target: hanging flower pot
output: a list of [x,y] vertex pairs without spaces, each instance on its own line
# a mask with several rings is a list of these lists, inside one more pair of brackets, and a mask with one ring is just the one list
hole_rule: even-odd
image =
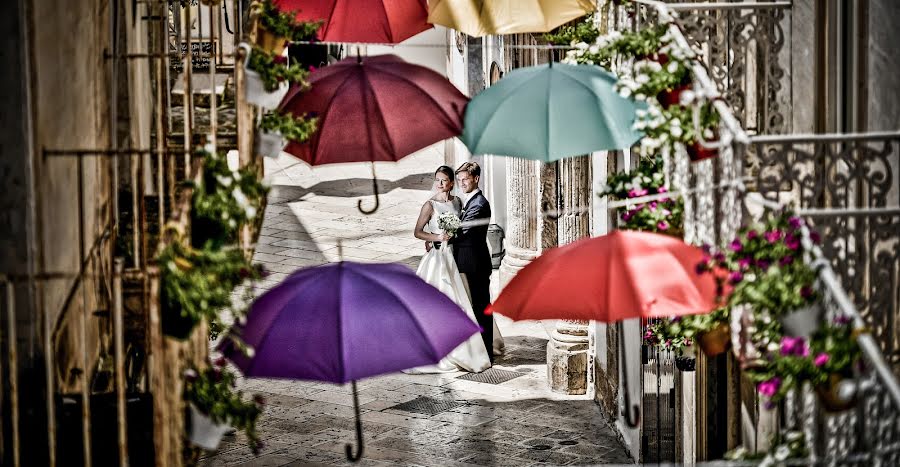
[[289,41],[287,37],[276,35],[264,27],[261,24],[257,30],[256,45],[268,52],[273,53],[276,55],[281,55],[287,46]]
[[264,157],[277,158],[286,144],[286,141],[280,132],[269,132],[261,131],[257,133],[256,144],[256,152]]
[[817,303],[778,317],[784,331],[787,335],[803,337],[808,340],[816,331],[820,329],[822,322],[821,318],[823,310],[820,304]]
[[692,84],[688,83],[679,85],[672,89],[667,89],[661,92],[657,96],[657,100],[664,109],[668,109],[671,106],[680,104],[682,94],[692,88]]
[[816,393],[823,408],[827,411],[833,413],[845,411],[852,408],[856,405],[858,392],[858,385],[856,380],[836,374],[832,374],[829,378],[828,382],[815,387]]
[[198,323],[198,321],[190,317],[183,316],[181,312],[181,307],[167,302],[163,291],[161,298],[163,303],[161,316],[160,317],[162,330],[164,335],[180,340],[184,340],[188,338]]
[[248,102],[263,109],[273,109],[277,107],[289,90],[289,86],[287,82],[281,82],[276,90],[267,92],[264,82],[259,74],[253,70],[245,69],[245,95]]
[[707,159],[718,157],[720,151],[716,148],[707,148],[702,146],[699,141],[696,141],[686,146],[686,150],[689,157],[692,162],[696,162]]
[[189,404],[190,416],[190,424],[189,439],[191,443],[206,450],[214,450],[218,448],[222,438],[231,427],[227,424],[219,424],[215,422],[207,415],[198,410],[193,404]]
[[697,341],[702,351],[708,356],[714,356],[720,354],[726,350],[730,343],[731,334],[729,324],[722,322],[717,325],[708,331],[697,334]]
[[686,346],[683,349],[683,353],[675,358],[675,367],[682,372],[695,372],[696,364],[695,352],[693,346]]

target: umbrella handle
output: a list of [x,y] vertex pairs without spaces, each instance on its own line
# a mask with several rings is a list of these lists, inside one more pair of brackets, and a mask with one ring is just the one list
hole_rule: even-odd
[[353,447],[350,443],[345,446],[346,456],[349,462],[357,462],[362,458],[363,450],[363,435],[359,407],[357,389],[355,381],[351,381],[353,401],[355,415],[357,443],[358,447],[357,452],[353,454]]
[[628,372],[626,366],[627,362],[626,351],[626,346],[624,342],[624,324],[618,322],[619,330],[618,337],[621,356],[620,368],[622,369],[622,381],[624,401],[624,406],[622,409],[626,424],[630,428],[635,428],[639,426],[640,420],[640,407],[636,404],[632,404],[630,393]]
[[375,205],[371,210],[367,210],[363,209],[362,204],[362,200],[358,200],[358,210],[362,213],[366,215],[370,215],[377,211],[379,207],[380,203],[377,179],[374,172],[374,162],[373,165],[373,181],[372,179],[373,186],[373,190],[375,198]]

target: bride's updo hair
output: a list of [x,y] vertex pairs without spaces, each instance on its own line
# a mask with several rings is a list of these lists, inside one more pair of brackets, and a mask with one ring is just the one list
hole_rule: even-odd
[[436,169],[435,174],[441,173],[445,175],[449,178],[450,181],[454,181],[454,177],[455,178],[453,169],[448,166],[444,165],[441,166]]

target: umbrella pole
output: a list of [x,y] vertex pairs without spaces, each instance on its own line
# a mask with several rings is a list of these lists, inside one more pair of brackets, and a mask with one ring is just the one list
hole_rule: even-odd
[[630,393],[628,372],[626,366],[627,362],[626,351],[626,346],[624,340],[624,326],[622,322],[618,322],[618,338],[621,356],[620,365],[619,365],[622,370],[622,376],[624,396],[624,402],[623,413],[627,426],[631,428],[638,427],[640,420],[640,407],[632,403]]
[[357,462],[361,459],[363,452],[363,440],[362,423],[361,423],[357,389],[356,385],[356,381],[351,381],[353,401],[353,405],[355,414],[356,430],[357,442],[358,448],[356,454],[353,453],[353,447],[350,443],[346,445],[346,457],[351,462]]

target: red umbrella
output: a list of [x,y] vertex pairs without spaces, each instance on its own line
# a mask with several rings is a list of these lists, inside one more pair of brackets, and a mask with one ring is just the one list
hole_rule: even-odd
[[397,43],[433,27],[427,21],[428,11],[427,0],[276,0],[275,4],[283,11],[296,12],[296,18],[301,21],[325,21],[319,32],[319,39],[323,41],[379,43]]
[[[313,165],[352,162],[396,161],[418,150],[461,133],[464,109],[469,99],[443,76],[427,68],[408,63],[393,54],[360,58],[349,58],[312,72],[309,79],[311,86],[310,90],[291,89],[281,104],[281,109],[295,115],[310,114],[318,116],[318,131],[305,143],[290,142],[284,150]],[[378,202],[376,189],[376,210]]]
[[[607,235],[583,240],[547,251],[519,272],[504,289],[492,306],[491,310],[516,320],[560,319],[591,320],[611,323],[633,318],[645,318],[704,313],[717,308],[716,283],[711,274],[697,274],[696,267],[704,258],[704,251],[671,236],[635,231],[615,231]],[[626,413],[629,424],[636,426],[639,415],[630,411]],[[630,406],[627,376],[624,380],[626,406]],[[624,339],[619,339],[623,360],[625,353]]]

